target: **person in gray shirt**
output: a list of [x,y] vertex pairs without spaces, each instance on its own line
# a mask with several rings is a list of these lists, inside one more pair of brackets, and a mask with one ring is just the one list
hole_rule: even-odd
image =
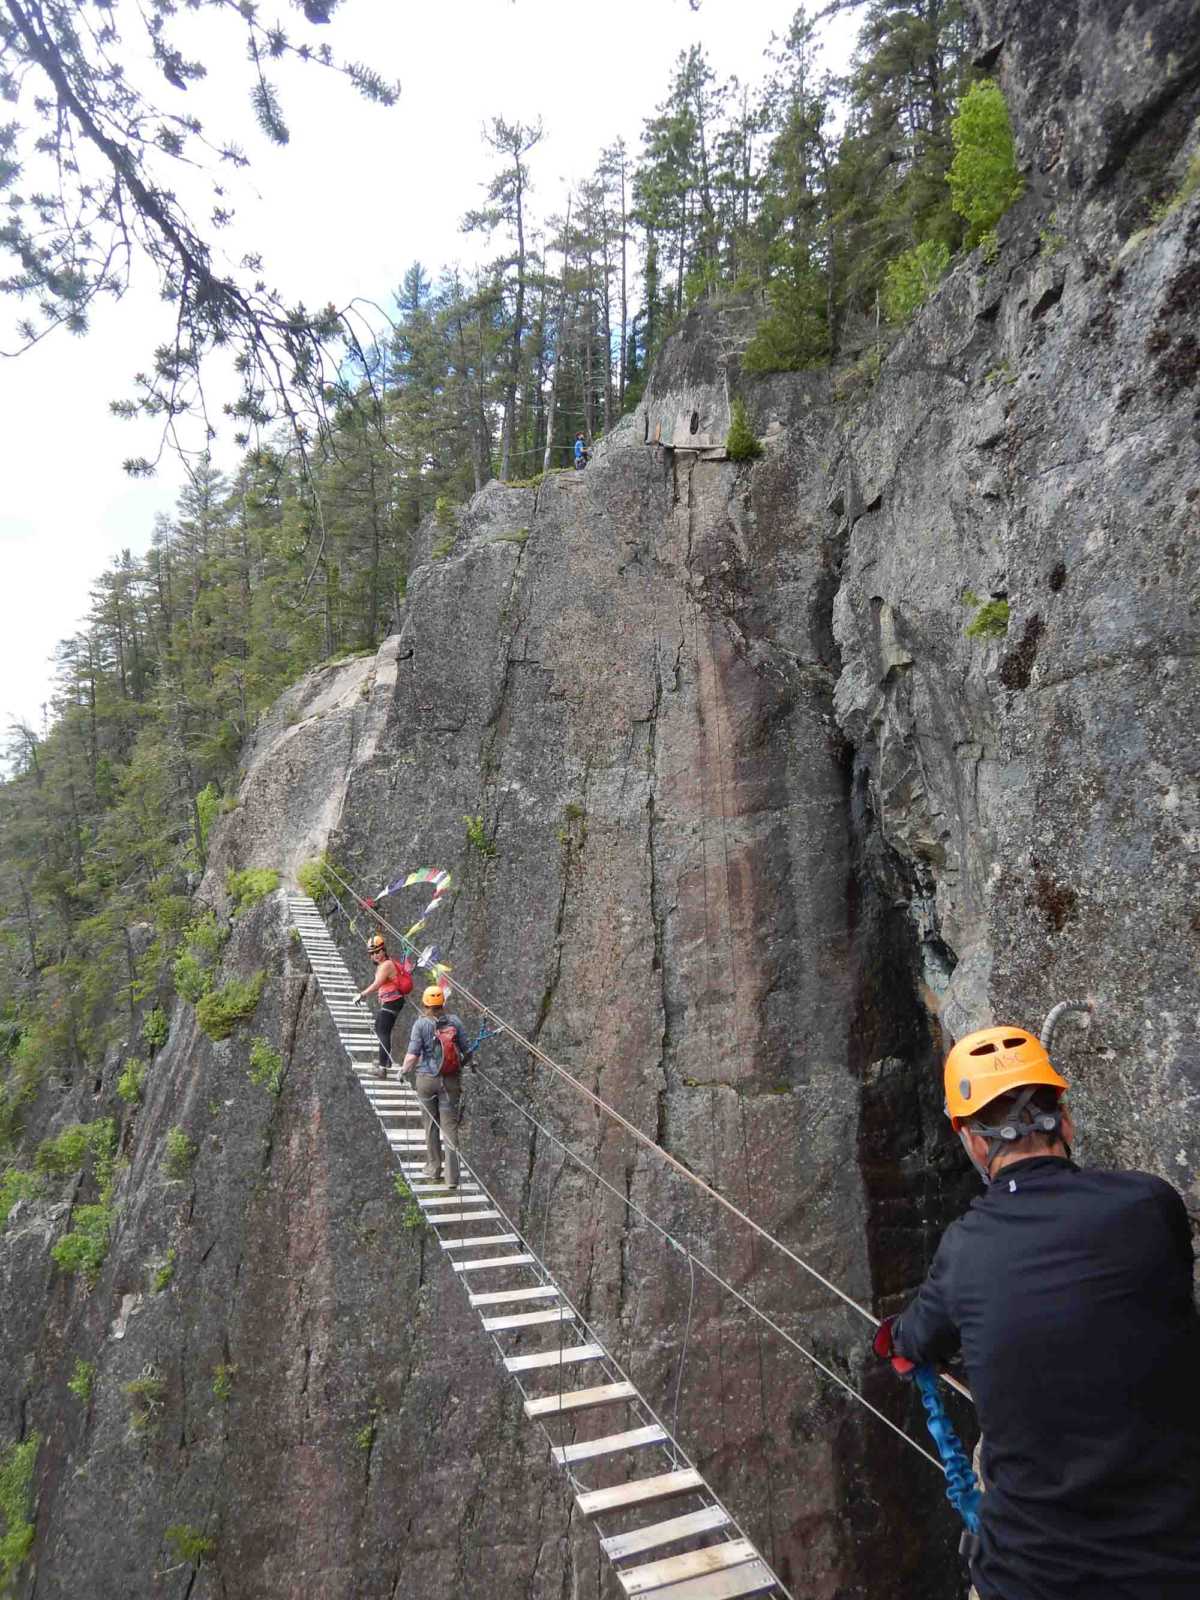
[[462,1085],[461,1070],[471,1051],[459,1017],[445,1010],[445,995],[438,986],[427,987],[422,994],[421,1015],[414,1024],[402,1068],[412,1075],[426,1129],[427,1161],[422,1177],[433,1182],[441,1179],[444,1143],[446,1187],[456,1190],[460,1181],[457,1135],[461,1112]]

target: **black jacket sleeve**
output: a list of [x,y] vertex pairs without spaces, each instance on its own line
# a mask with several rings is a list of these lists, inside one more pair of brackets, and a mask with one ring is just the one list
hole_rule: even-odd
[[942,1239],[927,1277],[912,1302],[899,1317],[893,1327],[893,1340],[897,1352],[915,1362],[944,1362],[958,1350],[961,1335],[952,1315],[949,1289],[957,1243],[953,1226]]

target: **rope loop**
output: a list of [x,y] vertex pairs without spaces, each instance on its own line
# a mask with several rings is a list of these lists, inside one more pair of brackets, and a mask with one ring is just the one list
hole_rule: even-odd
[[972,1465],[950,1422],[943,1405],[937,1374],[927,1363],[916,1367],[914,1375],[926,1413],[927,1428],[937,1448],[946,1476],[946,1497],[955,1508],[970,1534],[977,1535],[979,1530],[979,1507],[982,1496]]

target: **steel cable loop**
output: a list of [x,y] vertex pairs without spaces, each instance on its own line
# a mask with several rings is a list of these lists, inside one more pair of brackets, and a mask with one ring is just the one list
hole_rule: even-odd
[[[480,1067],[472,1062],[474,1075],[515,1110],[581,1168],[626,1206],[677,1251],[686,1255],[714,1282],[731,1294],[743,1307],[760,1320],[788,1345],[802,1355],[839,1387],[856,1400],[941,1472],[945,1470],[939,1461],[818,1357],[700,1257],[678,1241],[653,1217],[574,1152],[549,1128],[518,1102]],[[772,1236],[699,1179],[667,1152],[650,1141],[622,1116],[607,1106],[568,1073],[526,1040],[455,980],[455,986],[474,1005],[497,1025],[495,1031],[512,1037],[570,1082],[577,1085],[587,1097],[611,1115],[705,1192],[711,1195],[827,1287],[875,1326],[877,1320]],[[411,941],[383,919],[379,918],[390,931],[411,949]],[[420,1014],[419,1008],[407,997],[405,1003]],[[337,874],[339,879],[352,895],[355,891]],[[509,1231],[520,1231],[509,1221]],[[394,1063],[390,1050],[387,1057]],[[955,1380],[945,1378],[954,1385]]]
[[[453,987],[493,1025],[492,1035],[504,1035],[572,1087],[604,1114],[624,1128],[631,1137],[742,1222],[759,1236],[847,1305],[874,1328],[878,1325],[879,1318],[841,1289],[656,1142],[501,1017],[455,976],[452,980]],[[371,914],[413,954],[419,954],[417,947],[374,908]],[[969,1400],[971,1396],[968,1387],[948,1372],[938,1371],[942,1381]],[[359,899],[354,889],[329,862],[326,867],[355,899]]]

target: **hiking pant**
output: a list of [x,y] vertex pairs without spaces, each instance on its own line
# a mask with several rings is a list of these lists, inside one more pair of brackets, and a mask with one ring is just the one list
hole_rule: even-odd
[[415,1075],[415,1084],[426,1132],[427,1161],[430,1171],[435,1173],[442,1168],[443,1142],[445,1146],[445,1182],[455,1187],[459,1181],[459,1164],[457,1139],[462,1091],[460,1076],[456,1074],[448,1077],[419,1070]]
[[379,1067],[385,1072],[390,1063],[390,1042],[393,1028],[401,1008],[401,1003],[397,1002],[396,1007],[382,1006],[375,1017],[375,1031],[379,1041]]

